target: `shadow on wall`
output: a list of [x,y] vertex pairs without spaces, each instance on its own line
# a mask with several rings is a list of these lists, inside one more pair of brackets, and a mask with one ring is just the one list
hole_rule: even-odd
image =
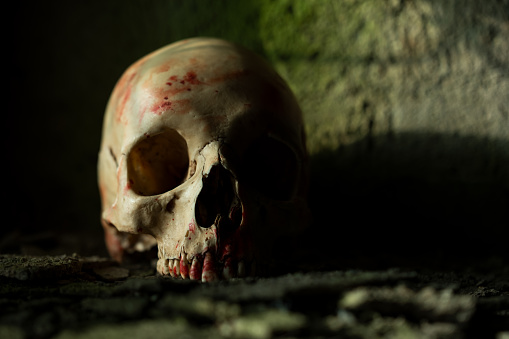
[[305,239],[313,245],[304,247],[308,252],[303,256],[312,257],[317,269],[323,266],[369,268],[386,267],[401,265],[444,267],[470,265],[488,260],[509,260],[509,249],[506,244],[509,237],[509,142],[451,135],[404,133],[396,136],[362,141],[334,151],[322,151],[311,158],[311,176],[310,205],[314,215],[314,224]]

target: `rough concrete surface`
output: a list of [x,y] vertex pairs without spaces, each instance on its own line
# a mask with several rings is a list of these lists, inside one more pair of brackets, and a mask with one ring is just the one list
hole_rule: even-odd
[[[157,276],[154,269],[141,264],[122,267],[130,276],[107,277],[97,274],[97,270],[116,272],[120,267],[106,259],[71,256],[26,258],[25,256],[5,255],[0,257],[0,337],[5,338],[199,338],[320,338],[503,338],[509,334],[509,271],[483,273],[470,271],[461,273],[391,269],[374,271],[360,270],[344,270],[324,272],[292,273],[270,278],[235,279],[227,282],[207,283],[179,280]],[[52,278],[41,280],[39,275],[21,276],[12,274],[11,264],[29,260],[33,272],[44,272],[55,262],[60,262]],[[81,270],[70,275],[66,265],[75,271],[75,262],[81,262]],[[62,275],[58,271],[68,272]]]
[[[283,1],[269,2],[261,13],[261,33],[265,51],[277,68],[292,85],[306,112],[310,149],[314,153],[326,147],[334,149],[366,138],[395,137],[410,132],[508,140],[509,136],[509,102],[506,95],[509,91],[509,41],[505,38],[509,34],[507,1],[486,1],[482,3],[467,0],[446,2],[429,0],[401,1]],[[434,140],[430,139],[411,146],[415,149],[436,148]]]

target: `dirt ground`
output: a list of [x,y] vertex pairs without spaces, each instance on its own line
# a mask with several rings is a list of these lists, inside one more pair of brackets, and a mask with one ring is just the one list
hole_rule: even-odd
[[120,266],[105,257],[70,255],[36,256],[4,253],[0,258],[0,338],[274,338],[490,338],[509,339],[509,270],[502,268],[495,271],[464,269],[458,271],[398,268],[375,270],[339,270],[286,273],[276,277],[237,279],[206,284],[157,276],[152,264],[142,263]]

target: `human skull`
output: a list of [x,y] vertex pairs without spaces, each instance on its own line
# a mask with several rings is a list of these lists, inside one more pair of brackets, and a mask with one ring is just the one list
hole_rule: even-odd
[[270,272],[274,265],[273,250],[278,244],[304,228],[309,220],[309,210],[305,199],[307,184],[307,159],[302,113],[290,89],[271,67],[254,54],[226,41],[210,38],[193,38],[168,45],[142,58],[127,69],[115,86],[106,109],[98,165],[99,185],[102,203],[102,219],[107,246],[112,256],[120,262],[124,251],[148,249],[157,242],[159,259],[156,267],[160,274],[205,281]]

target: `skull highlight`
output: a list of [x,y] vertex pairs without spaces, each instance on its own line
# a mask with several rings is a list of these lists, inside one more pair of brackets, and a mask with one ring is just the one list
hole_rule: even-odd
[[255,274],[260,275],[271,273],[284,258],[274,258],[274,250],[281,241],[286,241],[309,224],[309,211],[305,198],[307,186],[307,152],[301,111],[290,89],[271,67],[253,53],[225,41],[211,38],[194,38],[168,45],[142,58],[127,69],[114,88],[105,113],[98,166],[99,185],[102,203],[102,219],[107,247],[112,257],[121,261],[125,251],[144,251],[157,243],[159,258],[157,268],[160,274],[205,281]]

